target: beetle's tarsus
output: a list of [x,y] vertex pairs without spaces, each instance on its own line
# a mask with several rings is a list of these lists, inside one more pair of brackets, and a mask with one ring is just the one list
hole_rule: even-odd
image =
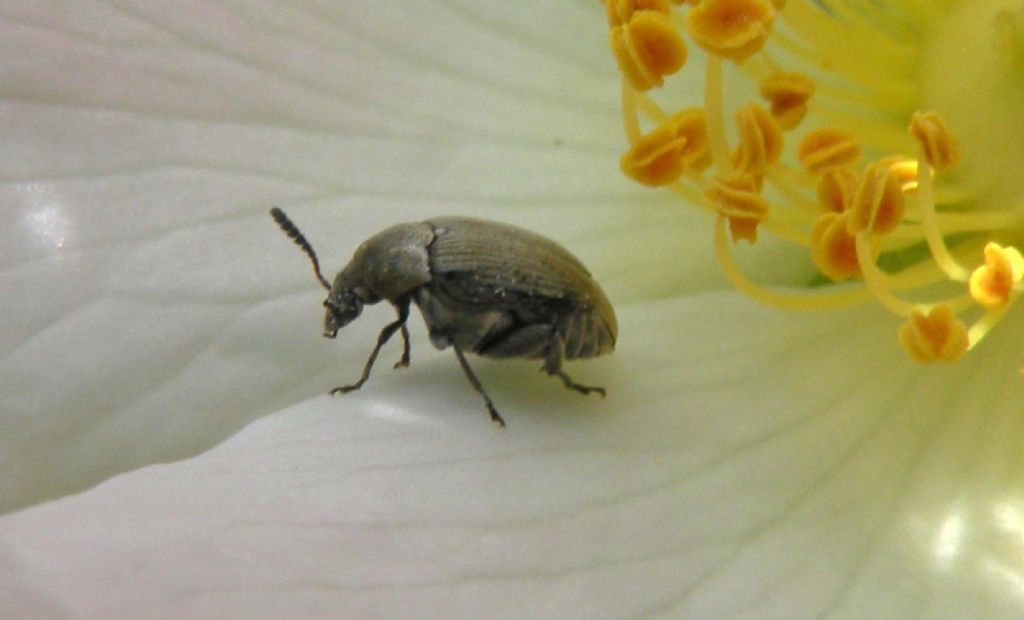
[[333,396],[337,394],[345,394],[352,391],[359,389],[365,381],[361,380],[355,384],[344,386],[336,387],[330,390],[329,395]]
[[582,385],[575,382],[563,371],[559,370],[554,373],[560,377],[567,388],[578,392],[585,395],[594,392],[598,393],[602,398],[606,398],[606,392],[604,388],[597,386],[592,386]]
[[557,332],[552,339],[552,343],[547,353],[546,358],[541,370],[552,376],[556,375],[561,378],[566,388],[570,389],[585,395],[594,392],[598,393],[602,398],[606,397],[606,392],[603,387],[582,385],[575,382],[561,369],[562,361],[564,354],[564,340]]
[[492,421],[497,423],[502,428],[506,427],[506,423],[501,416],[493,406],[492,404],[488,403],[487,405],[490,416]]
[[468,379],[476,391],[481,394],[484,400],[492,421],[496,422],[501,427],[506,427],[505,422],[494,406],[492,401],[471,369],[462,351],[458,347],[452,346],[458,360]]

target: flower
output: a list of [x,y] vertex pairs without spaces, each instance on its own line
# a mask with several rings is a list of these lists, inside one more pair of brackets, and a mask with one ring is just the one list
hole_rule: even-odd
[[[683,50],[687,37],[706,51],[702,108],[699,93],[671,89],[655,94],[651,88],[666,86],[665,75],[682,71],[685,59],[665,67],[658,82],[639,85],[632,72],[623,69],[622,103],[625,132],[630,145],[622,160],[623,174],[648,186],[667,186],[692,205],[717,213],[715,237],[718,261],[736,288],[774,306],[815,310],[872,299],[906,320],[898,338],[911,357],[919,362],[956,361],[979,344],[1010,310],[1023,288],[1024,262],[1017,247],[1024,232],[1024,195],[1018,173],[1024,114],[1020,101],[1024,9],[1011,2],[869,3],[845,0],[824,5],[749,0],[697,0],[665,5],[657,12],[637,6],[635,16],[653,14],[664,26],[655,33],[634,32],[631,45],[639,49],[659,46],[651,41],[673,40]],[[845,282],[841,288],[808,278],[797,295],[766,288],[748,279],[736,265],[724,232],[727,226],[734,241],[757,242],[759,228],[801,248],[828,283]],[[699,149],[684,150],[677,119],[681,112],[703,120]],[[722,75],[727,68],[754,83],[760,96],[727,97]],[[606,0],[612,31],[621,30],[628,1]],[[696,169],[685,162],[710,156],[711,168]],[[941,329],[922,331],[926,315],[941,323]],[[734,136],[730,137],[729,113],[736,108]],[[612,44],[621,67],[622,51]]]
[[[598,3],[240,3],[114,3],[35,2],[3,9],[3,124],[6,237],[0,248],[0,393],[0,501],[0,538],[0,617],[588,617],[646,615],[707,618],[755,616],[939,615],[946,607],[983,609],[990,618],[1019,616],[1024,498],[1016,466],[1022,387],[999,374],[1020,348],[1012,338],[989,337],[956,366],[918,366],[891,352],[893,326],[889,314],[871,305],[803,316],[748,302],[718,276],[706,217],[614,174],[622,149],[613,93],[619,82]],[[421,324],[412,320],[412,367],[394,372],[382,363],[363,390],[330,400],[323,392],[356,376],[390,309],[374,306],[332,340],[320,338],[321,293],[307,263],[266,214],[273,205],[284,206],[316,248],[326,272],[337,270],[358,242],[385,224],[441,213],[472,213],[525,225],[560,240],[583,258],[616,304],[622,333],[616,355],[569,367],[574,377],[608,387],[606,401],[572,394],[528,362],[474,363],[510,426],[496,430],[449,352],[431,351]],[[775,160],[789,161],[764,113],[804,127],[817,114],[813,97],[801,114],[801,80],[786,77],[766,90],[786,94],[744,112],[743,174],[722,178],[711,193],[759,252],[757,264],[729,253],[743,273],[772,282],[807,277],[814,260],[772,243],[774,226],[752,196]],[[667,142],[684,156],[683,176],[711,169],[700,152],[702,113],[686,109]],[[995,297],[1014,276],[1015,260],[1002,241],[978,282]],[[858,192],[837,172],[822,192],[837,218]],[[841,133],[821,133],[814,162],[834,161],[850,151]],[[840,258],[851,256],[844,223],[820,234]],[[766,29],[740,29],[731,48],[738,54]],[[662,88],[690,87],[686,67]],[[764,44],[770,50],[785,16],[774,18]],[[685,42],[689,65],[702,62],[700,45]],[[1012,333],[1017,316],[1008,312],[994,334]],[[666,1],[639,0],[644,10],[665,12]],[[880,196],[891,196],[891,176],[878,175]],[[791,0],[773,11],[818,8]],[[397,344],[381,352],[385,362],[399,358]]]

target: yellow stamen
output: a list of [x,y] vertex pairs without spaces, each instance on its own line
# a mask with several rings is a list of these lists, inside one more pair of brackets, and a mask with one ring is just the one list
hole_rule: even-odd
[[725,132],[722,74],[722,62],[720,58],[712,54],[707,57],[705,76],[704,107],[707,119],[710,152],[715,169],[720,172],[727,168],[728,156],[728,147]]
[[671,6],[669,0],[606,0],[605,4],[608,21],[610,26],[614,27],[629,23],[630,19],[635,12],[643,10],[650,10],[669,16],[671,11]]
[[970,276],[969,284],[971,295],[978,304],[988,309],[1003,307],[1009,300],[1011,294],[1020,283],[1024,272],[1024,258],[1016,248],[1002,246],[991,241],[984,249],[985,265],[978,267]]
[[896,178],[885,164],[873,164],[867,168],[854,195],[848,227],[851,234],[866,230],[877,235],[885,234],[894,230],[901,221],[904,211],[904,197]]
[[620,167],[625,175],[638,182],[650,186],[661,186],[675,181],[687,170],[704,170],[710,163],[703,112],[697,108],[679,112],[667,121],[649,133],[638,137],[620,160]]
[[834,128],[818,129],[807,134],[800,143],[798,149],[798,158],[806,170],[811,174],[821,174],[830,169],[843,167],[852,165],[860,156],[860,148],[855,137],[847,131]]
[[820,216],[811,233],[811,256],[814,263],[822,273],[836,282],[862,275],[858,259],[856,241],[847,231],[847,220],[850,212],[845,213],[827,213]]
[[823,210],[838,213],[842,213],[851,207],[858,184],[857,175],[847,168],[834,168],[823,174],[817,186],[817,200]]
[[[1016,248],[991,241],[1020,243],[1024,235],[1024,196],[1015,167],[1024,159],[1024,109],[1017,105],[1024,62],[1024,6],[1004,0],[998,10],[989,2],[931,2],[919,0],[865,4],[844,0],[605,0],[623,79],[623,123],[630,147],[622,161],[623,172],[640,183],[665,186],[687,203],[717,214],[714,230],[716,258],[729,281],[746,295],[781,308],[808,310],[842,307],[872,298],[906,321],[899,338],[910,355],[920,361],[955,361],[982,340],[1007,313],[1024,289],[1024,259]],[[814,291],[784,292],[754,283],[739,271],[730,248],[742,239],[754,245],[760,232],[809,251],[809,260],[829,282]],[[666,89],[650,97],[640,92],[663,83],[665,62],[644,60],[643,46],[661,36],[635,34],[649,24],[676,24],[685,36],[707,51],[702,108],[667,103],[692,89]],[[733,97],[740,91],[725,90],[726,71],[755,81],[766,106]],[[782,133],[814,121],[787,143]],[[735,132],[727,131],[726,117],[735,113]],[[917,111],[924,104],[943,112]],[[975,321],[968,330],[962,316]],[[984,246],[984,265],[977,265]],[[785,26],[775,29],[776,16]]]
[[747,104],[737,114],[737,122],[739,145],[732,158],[732,163],[735,171],[753,174],[761,174],[770,166],[777,162],[782,153],[784,140],[781,129],[773,116],[765,109],[754,104]]
[[757,226],[767,215],[769,208],[768,204],[759,194],[758,184],[752,175],[735,173],[727,176],[717,177],[706,193],[721,215],[727,217],[734,242],[743,240],[754,243],[757,237]]
[[771,112],[782,129],[791,129],[797,126],[807,113],[807,104],[814,92],[815,88],[813,81],[805,75],[793,72],[778,71],[762,81],[759,89],[760,95],[771,103]]
[[687,17],[690,33],[696,43],[712,54],[736,61],[741,61],[760,50],[769,35],[776,11],[775,7],[766,0],[704,0],[690,10]]
[[828,292],[814,295],[798,294],[785,294],[760,286],[743,275],[731,255],[727,229],[727,219],[721,216],[716,219],[715,228],[715,242],[716,258],[725,276],[734,287],[745,295],[767,305],[789,310],[808,311],[840,309],[861,304],[871,299],[870,293],[865,289],[849,289],[836,292]]
[[671,126],[660,126],[653,131],[640,137],[622,157],[620,161],[620,167],[623,173],[630,178],[647,186],[660,186],[674,181],[680,177],[684,170],[684,163],[681,155],[686,145],[686,139],[676,135]]
[[914,138],[918,141],[922,148],[924,157],[929,164],[939,172],[945,172],[955,165],[959,158],[959,153],[957,145],[941,116],[934,112],[916,112],[912,117],[909,129]]
[[912,159],[902,156],[895,155],[883,158],[878,162],[887,166],[896,179],[904,193],[913,193],[918,187],[918,174],[919,168],[917,160]]
[[901,328],[899,332],[900,341],[910,356],[917,361],[924,363],[937,361],[954,362],[960,359],[967,351],[969,342],[966,327],[955,316],[949,307],[940,304],[925,314],[915,311]]
[[609,42],[621,70],[635,88],[644,91],[663,84],[665,76],[675,73],[684,66],[687,54],[686,47],[677,30],[669,17],[659,12],[650,10],[641,10],[633,13],[629,18],[629,22],[612,28],[609,35]]

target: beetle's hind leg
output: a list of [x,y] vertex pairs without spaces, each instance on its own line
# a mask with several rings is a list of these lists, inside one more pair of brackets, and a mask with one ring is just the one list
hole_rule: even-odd
[[542,370],[552,376],[559,376],[566,388],[573,390],[585,395],[594,392],[599,394],[603,398],[607,395],[604,388],[596,386],[588,386],[577,383],[570,378],[561,368],[565,346],[564,341],[560,335],[556,334],[553,338],[549,347]]
[[408,329],[405,324],[409,315],[409,300],[404,300],[394,304],[398,314],[398,319],[385,326],[380,333],[376,344],[365,365],[360,380],[350,385],[333,388],[329,393],[331,395],[347,393],[358,389],[367,381],[380,350],[390,339],[396,331],[401,330],[404,343],[403,355],[400,361],[396,364],[395,368],[408,366],[410,350]]
[[473,372],[468,363],[463,352],[457,347],[453,346],[454,351],[457,358],[468,379],[476,391],[482,395],[486,406],[490,414],[491,420],[497,423],[502,427],[506,426],[505,422],[494,406],[490,398]]

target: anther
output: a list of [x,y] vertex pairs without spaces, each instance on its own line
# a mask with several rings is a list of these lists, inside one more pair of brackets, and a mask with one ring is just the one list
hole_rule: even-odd
[[902,220],[905,208],[904,196],[896,178],[885,164],[876,163],[867,167],[855,194],[848,223],[848,232],[852,235],[865,230],[877,236],[893,231]]
[[824,173],[817,184],[817,197],[819,206],[826,212],[842,213],[852,206],[853,200],[858,184],[857,174],[846,168],[835,168]]
[[956,142],[941,116],[935,112],[915,112],[912,117],[909,131],[922,147],[923,155],[930,165],[940,172],[946,171],[956,164],[959,158],[959,150]]
[[611,27],[619,26],[623,24],[627,24],[634,13],[643,10],[651,10],[666,15],[670,15],[671,7],[669,0],[606,0],[605,4],[608,21]]
[[686,145],[686,139],[676,135],[671,126],[660,126],[651,132],[642,136],[620,159],[620,169],[628,177],[642,184],[653,187],[667,184],[675,181],[682,175],[685,169],[682,153]]
[[781,129],[773,116],[765,109],[754,104],[748,104],[737,112],[737,122],[739,145],[732,158],[732,163],[737,171],[743,173],[760,174],[778,161],[783,149],[784,141]]
[[760,195],[757,181],[750,174],[732,174],[732,175],[716,177],[706,194],[720,214],[729,220],[730,232],[734,242],[744,240],[750,243],[756,242],[758,224],[766,218],[770,206]]
[[967,351],[969,342],[967,330],[963,323],[956,318],[949,306],[941,305],[933,308],[927,314],[917,311],[913,312],[907,321],[899,330],[899,340],[911,358],[922,363],[939,361],[954,362],[960,359]]
[[830,212],[822,215],[818,218],[811,232],[810,245],[812,261],[825,276],[836,282],[860,276],[861,272],[858,259],[855,238],[847,232],[847,222],[850,212],[840,213]]
[[612,28],[609,34],[609,42],[620,69],[634,87],[642,92],[664,83],[664,76],[673,74],[684,66],[687,55],[687,49],[675,26],[669,17],[659,12],[651,10],[641,10],[633,13],[630,17],[629,22]]
[[761,49],[770,33],[777,9],[767,0],[703,0],[688,12],[687,19],[690,32],[696,42],[710,53],[738,62],[743,61]]
[[844,130],[832,128],[825,128],[809,132],[801,141],[798,147],[798,158],[806,170],[813,175],[821,174],[830,169],[848,166],[854,163],[860,156],[860,148],[854,135]]
[[902,190],[907,193],[916,191],[918,182],[918,164],[917,160],[908,158],[903,156],[893,155],[881,159],[879,163],[886,165],[895,177]]
[[813,81],[803,74],[792,72],[779,71],[766,78],[760,85],[759,92],[771,105],[771,112],[782,129],[791,129],[799,124],[807,112],[807,103],[814,92],[815,86]]
[[710,158],[704,114],[700,108],[691,108],[677,113],[654,130],[640,137],[620,159],[620,168],[626,176],[645,185],[658,186],[673,182],[688,170],[699,171],[706,169],[710,164]]
[[1006,304],[1013,290],[1021,281],[1024,276],[1024,258],[1015,247],[1004,247],[991,241],[984,249],[985,264],[974,270],[970,276],[969,285],[971,296],[980,305],[988,309],[998,308]]

